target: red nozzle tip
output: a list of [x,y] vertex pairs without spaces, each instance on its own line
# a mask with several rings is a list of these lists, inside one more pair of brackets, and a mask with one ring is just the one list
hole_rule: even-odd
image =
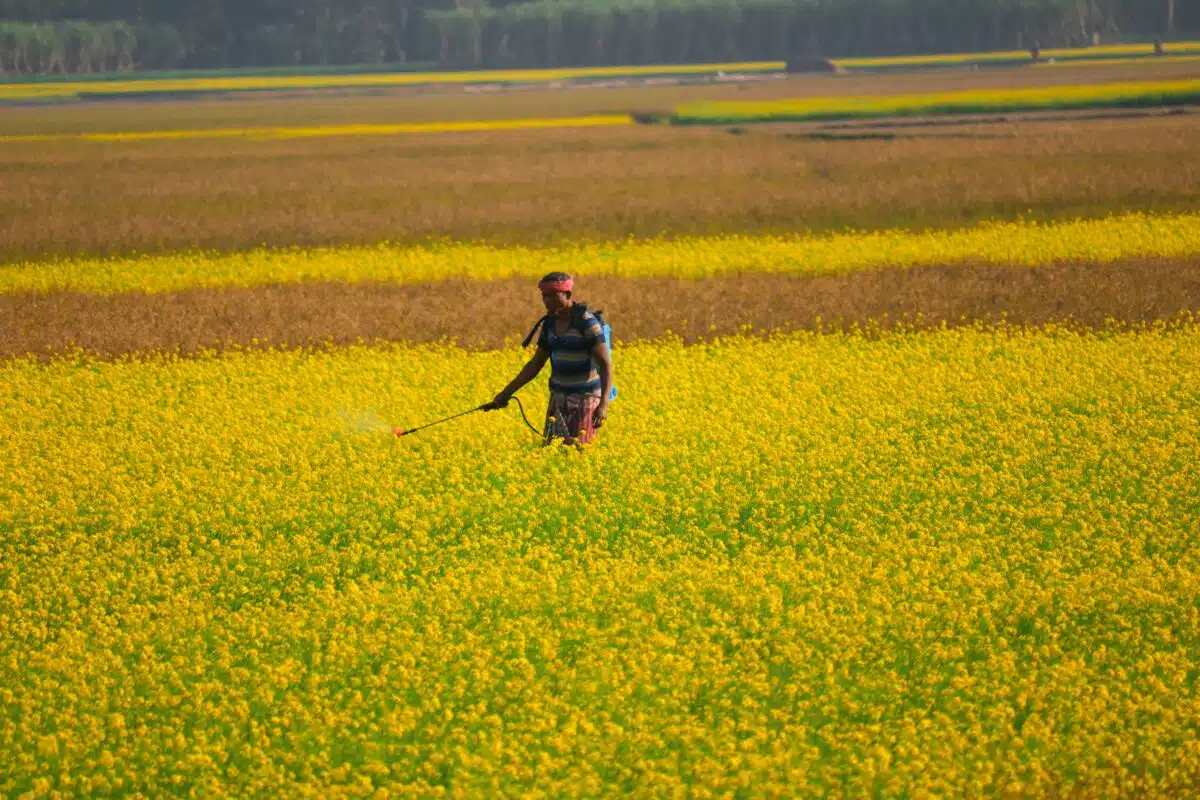
[[404,435],[404,433],[399,427],[393,429],[393,432],[395,436],[399,438],[400,437]]

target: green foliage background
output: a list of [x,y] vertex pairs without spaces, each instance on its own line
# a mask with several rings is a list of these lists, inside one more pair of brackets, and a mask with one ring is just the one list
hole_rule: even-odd
[[0,75],[79,74],[139,70],[435,63],[450,67],[529,67],[780,59],[799,54],[845,57],[1022,48],[1036,41],[1044,46],[1086,44],[1096,32],[1106,40],[1200,29],[1200,4],[1165,0],[831,0],[369,0],[217,0],[184,4],[171,0],[0,0]]

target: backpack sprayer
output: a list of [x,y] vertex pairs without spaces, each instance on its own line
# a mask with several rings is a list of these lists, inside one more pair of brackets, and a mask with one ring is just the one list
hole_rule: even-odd
[[[489,402],[474,408],[429,423],[405,430],[395,427],[392,433],[398,438],[481,411],[491,410],[496,407]],[[575,303],[572,308],[571,326],[582,328],[583,317],[589,311],[585,303]],[[603,318],[603,311],[597,310],[592,313],[602,328],[604,339],[611,349],[611,328]],[[516,402],[524,422],[537,436],[544,435],[529,421],[519,397],[514,396],[510,399]],[[527,347],[540,327],[548,322],[549,314],[538,321],[523,342],[522,347]],[[610,388],[609,400],[616,399],[617,390],[615,385]]]

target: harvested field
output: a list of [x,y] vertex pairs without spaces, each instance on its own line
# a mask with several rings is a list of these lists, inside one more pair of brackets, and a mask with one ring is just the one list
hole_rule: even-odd
[[[622,343],[676,334],[688,342],[754,331],[819,330],[873,325],[924,328],[980,322],[1040,325],[1057,321],[1098,328],[1110,321],[1130,323],[1172,320],[1187,312],[1200,312],[1200,260],[1181,262],[1146,262],[1084,267],[1006,268],[919,268],[812,277],[753,275],[698,280],[593,277],[581,282],[580,296],[607,312]],[[364,341],[451,342],[477,350],[511,346],[542,313],[529,280],[485,282],[457,280],[410,285],[322,283],[264,286],[246,289],[204,289],[153,295],[136,293],[102,296],[74,292],[0,295],[0,357],[61,355],[79,349],[104,357],[163,350],[192,354],[204,349],[353,344]]]
[[156,142],[96,145],[76,142],[12,144],[0,156],[6,178],[0,189],[0,258],[7,262],[63,256],[205,249],[234,251],[266,246],[312,246],[449,239],[531,244],[669,235],[956,227],[988,219],[1107,216],[1113,209],[1193,210],[1200,207],[1200,128],[1192,118],[1168,118],[1007,124],[960,129],[981,138],[808,142],[779,135],[732,136],[722,131],[645,128],[259,142],[235,141]]

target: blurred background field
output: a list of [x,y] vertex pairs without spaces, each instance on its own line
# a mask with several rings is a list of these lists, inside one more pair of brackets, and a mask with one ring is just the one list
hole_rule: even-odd
[[868,74],[807,74],[779,75],[758,81],[708,80],[696,83],[624,84],[611,82],[573,89],[533,86],[517,91],[378,89],[367,92],[348,92],[234,95],[205,101],[203,97],[149,102],[113,100],[107,102],[6,108],[0,119],[0,135],[155,130],[295,125],[394,123],[574,116],[668,110],[690,103],[729,100],[775,100],[799,97],[853,96],[1114,83],[1118,82],[1183,80],[1200,74],[1200,63],[1152,59],[1143,62],[1086,64],[1067,69],[1030,68],[995,70],[946,69],[929,72],[900,71]]
[[[190,76],[185,73],[91,76],[86,81],[71,77],[31,75],[0,83],[0,101],[25,101],[29,102],[167,98],[243,92],[281,92],[459,86],[518,86],[522,84],[567,84],[624,80],[634,82],[656,79],[707,80],[728,75],[749,77],[782,76],[788,72],[786,61],[577,67],[560,69],[448,71],[424,68],[372,73],[357,69],[286,73],[248,70],[243,73],[235,70]],[[908,72],[931,69],[1024,66],[1032,63],[1030,52],[1005,52],[831,60],[832,70],[843,73],[901,70]],[[1160,56],[1147,44],[1039,51],[1039,66],[1151,62],[1166,58],[1171,64],[1186,63],[1200,56],[1200,42],[1172,42],[1169,55]]]
[[12,143],[0,148],[0,161],[8,178],[0,194],[0,235],[4,261],[193,250],[237,251],[270,247],[427,243],[431,238],[522,245],[686,235],[815,233],[850,229],[953,228],[988,220],[1091,218],[1121,211],[1189,212],[1197,210],[1199,126],[1187,115],[1124,120],[1013,120],[981,126],[865,129],[846,140],[812,140],[795,130],[755,130],[738,137],[724,130],[678,130],[657,126],[265,141],[232,140]]

